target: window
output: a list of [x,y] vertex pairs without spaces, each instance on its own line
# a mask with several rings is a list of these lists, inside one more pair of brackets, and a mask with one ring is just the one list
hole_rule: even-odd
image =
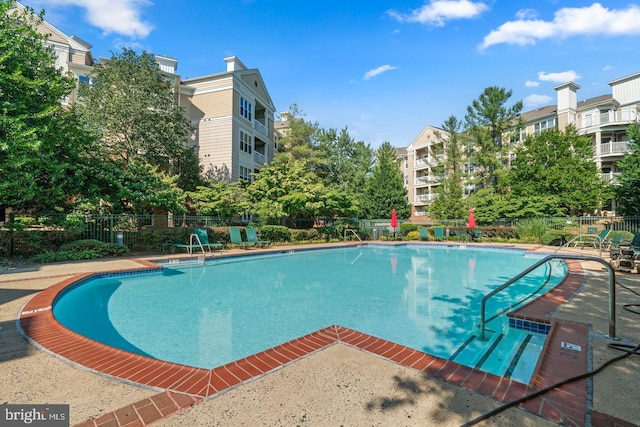
[[79,83],[83,83],[90,84],[90,78],[88,76],[80,75],[78,77]]
[[252,178],[250,169],[246,167],[242,166],[240,166],[239,171],[239,179],[241,179],[246,181],[250,183],[252,182]]
[[543,131],[555,128],[555,120],[554,118],[539,122],[534,124],[534,131],[535,135],[540,135]]
[[244,131],[240,130],[240,150],[249,154],[253,153],[252,152],[252,136]]
[[246,119],[250,121],[252,121],[252,104],[243,97],[241,97],[240,100],[240,115]]

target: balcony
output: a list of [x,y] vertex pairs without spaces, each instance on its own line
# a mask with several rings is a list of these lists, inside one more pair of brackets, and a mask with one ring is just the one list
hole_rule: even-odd
[[615,125],[625,126],[630,123],[638,121],[638,116],[634,109],[626,109],[622,110],[614,110],[596,115],[584,115],[580,124],[580,130],[594,127],[617,126]]
[[435,194],[418,194],[420,195],[416,195],[415,199],[416,201],[425,202],[432,202],[435,198]]
[[608,173],[603,173],[600,175],[603,179],[611,184],[616,185],[618,184],[617,177],[620,176],[620,173],[614,172],[610,172]]
[[600,144],[600,151],[599,156],[621,156],[629,152],[630,152],[630,143],[626,141],[620,142],[614,142],[604,143]]
[[268,138],[268,131],[266,126],[262,123],[256,120],[253,121],[253,126],[255,130],[264,136]]
[[266,162],[266,156],[260,152],[254,151],[254,161],[257,163],[261,164],[265,164]]

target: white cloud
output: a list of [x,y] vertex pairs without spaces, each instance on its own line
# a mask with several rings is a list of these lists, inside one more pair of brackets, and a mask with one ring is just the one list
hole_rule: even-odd
[[386,65],[381,66],[367,72],[365,74],[363,78],[364,80],[368,80],[384,72],[385,72],[397,69],[398,67],[386,64]]
[[537,19],[524,19],[531,14],[517,14],[517,20],[504,23],[497,29],[490,32],[484,39],[480,46],[481,50],[497,44],[534,45],[539,40],[554,38],[566,38],[574,36],[587,35],[613,36],[634,35],[640,34],[640,26],[636,23],[640,22],[640,6],[631,4],[625,9],[607,9],[597,2],[590,6],[579,8],[562,8],[556,12],[552,21],[545,21]]
[[466,19],[473,18],[488,10],[488,6],[482,2],[476,2],[469,0],[431,0],[419,8],[414,10],[407,14],[400,13],[392,10],[387,12],[390,16],[401,22],[416,22],[424,24],[429,24],[437,26],[443,26],[446,21],[456,19]]
[[46,4],[61,6],[76,6],[85,10],[85,18],[92,25],[102,30],[105,35],[113,33],[135,38],[145,38],[151,31],[153,27],[141,19],[141,8],[151,4],[148,0],[47,0]]
[[537,12],[535,10],[531,9],[521,9],[523,10],[519,10],[516,14],[516,18],[518,18],[518,20],[523,20],[535,18],[537,16]]
[[541,95],[533,94],[524,98],[523,104],[528,107],[537,107],[542,105],[546,105],[552,103],[553,97],[546,95]]
[[540,83],[537,81],[532,81],[528,80],[525,82],[525,86],[528,87],[538,87]]
[[538,73],[538,79],[542,81],[548,81],[558,83],[565,83],[571,81],[575,82],[577,80],[581,78],[575,71],[571,70],[568,71],[552,73],[546,73],[543,71]]
[[614,67],[614,66],[609,65],[605,65],[602,70],[605,71],[609,71],[615,68]]

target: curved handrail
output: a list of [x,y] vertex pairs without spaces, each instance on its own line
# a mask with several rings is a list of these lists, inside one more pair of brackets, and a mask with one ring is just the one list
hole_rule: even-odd
[[564,254],[553,254],[545,257],[534,264],[499,287],[495,289],[488,294],[484,296],[481,302],[481,307],[480,340],[486,340],[485,329],[486,322],[485,317],[486,301],[529,273],[545,263],[553,259],[575,260],[586,261],[595,261],[604,265],[608,271],[609,275],[609,286],[608,290],[609,296],[608,300],[609,322],[609,334],[604,337],[617,341],[616,332],[615,305],[615,272],[611,265],[601,258],[593,256],[583,256]]
[[344,233],[343,240],[347,241],[346,240],[346,236],[348,231],[349,231],[354,234],[359,241],[362,242],[362,240],[355,230],[349,228],[345,228]]

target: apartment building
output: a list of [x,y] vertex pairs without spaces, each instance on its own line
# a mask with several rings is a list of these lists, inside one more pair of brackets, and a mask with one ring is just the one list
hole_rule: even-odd
[[226,71],[214,74],[182,80],[179,87],[180,104],[186,111],[192,122],[194,130],[190,143],[195,147],[206,176],[234,181],[242,179],[252,182],[254,174],[272,160],[276,150],[274,135],[274,118],[275,108],[258,69],[249,69],[235,56],[224,58],[226,65]]
[[[235,181],[239,179],[252,180],[252,175],[272,160],[276,149],[274,135],[274,105],[258,69],[246,67],[236,56],[224,58],[227,68],[218,73],[182,80],[177,71],[179,62],[172,57],[156,55],[156,62],[176,92],[176,101],[185,109],[194,129],[187,143],[194,147],[207,177]],[[98,61],[94,61],[90,44],[74,36],[69,36],[45,20],[38,26],[37,31],[48,36],[47,44],[53,48],[56,54],[56,67],[63,73],[73,77],[80,82],[91,83],[91,74]],[[77,101],[77,91],[73,91],[62,103],[69,104]],[[25,8],[19,3],[15,3],[15,8]],[[107,63],[108,59],[101,58],[99,63]]]
[[[590,136],[593,146],[593,159],[602,175],[608,182],[615,184],[619,172],[618,163],[631,148],[627,131],[628,124],[640,122],[640,72],[610,81],[611,93],[579,101],[579,85],[574,82],[568,82],[555,87],[557,103],[522,113],[525,126],[517,133],[510,135],[512,145],[524,140],[527,135],[537,135],[545,130],[555,128],[563,131],[570,124],[576,127],[581,135]],[[435,197],[435,191],[444,172],[438,167],[442,164],[443,141],[447,136],[445,131],[428,125],[411,143],[406,149],[407,153],[402,166],[403,174],[409,178],[405,180],[413,210],[412,218],[417,220],[428,215],[428,206]],[[604,205],[602,213],[615,215],[616,205],[615,200],[610,200]],[[475,190],[473,185],[469,184],[464,187],[465,194],[469,194]],[[466,163],[465,172],[470,172],[474,169],[472,164]],[[508,165],[513,158],[513,154],[509,154]]]

